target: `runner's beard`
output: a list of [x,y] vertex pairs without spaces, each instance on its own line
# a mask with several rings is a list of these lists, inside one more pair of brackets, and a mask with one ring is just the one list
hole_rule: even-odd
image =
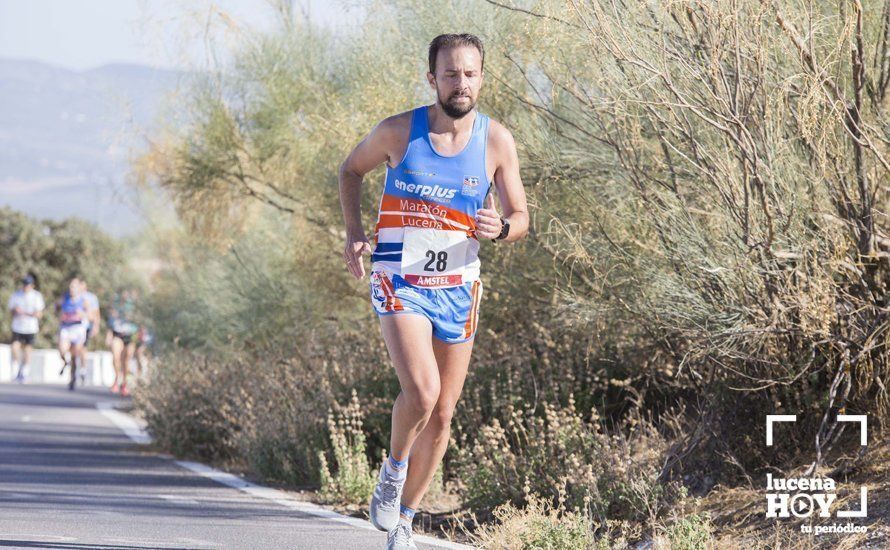
[[473,110],[475,106],[475,103],[470,96],[465,96],[470,100],[463,104],[462,104],[457,101],[459,94],[450,96],[447,101],[442,101],[441,95],[438,98],[438,103],[446,114],[453,119],[458,119],[462,118]]

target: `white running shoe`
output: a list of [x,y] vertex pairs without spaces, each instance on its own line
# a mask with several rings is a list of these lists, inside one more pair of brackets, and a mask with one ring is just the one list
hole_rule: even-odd
[[373,492],[370,505],[370,521],[377,529],[388,532],[395,528],[400,516],[400,501],[405,479],[393,481],[388,479],[385,473],[385,464],[380,470],[378,483]]
[[418,548],[414,542],[412,536],[412,531],[411,526],[405,523],[398,523],[395,528],[389,531],[387,541],[387,550],[418,550]]

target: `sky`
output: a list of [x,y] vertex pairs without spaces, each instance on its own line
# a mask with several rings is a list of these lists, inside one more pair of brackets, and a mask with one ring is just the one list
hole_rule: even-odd
[[[0,0],[0,59],[19,59],[50,64],[58,68],[82,72],[105,65],[122,63],[144,65],[154,68],[192,71],[214,66],[218,61],[209,52],[225,52],[244,29],[269,30],[275,23],[274,1],[266,0]],[[56,88],[55,101],[26,111],[34,114],[33,120],[21,120],[29,115],[6,111],[0,103],[0,143],[6,143],[6,154],[0,150],[0,206],[8,205],[34,217],[61,219],[75,215],[86,218],[113,234],[122,235],[139,232],[142,222],[126,190],[126,170],[117,168],[101,173],[91,172],[84,162],[70,166],[67,173],[21,179],[19,175],[30,164],[15,159],[35,158],[34,149],[53,149],[40,153],[50,165],[62,155],[51,144],[70,134],[71,119],[66,112],[63,88]],[[347,30],[359,23],[361,0],[291,0],[294,12],[335,30]],[[7,91],[28,81],[28,76],[19,73],[0,81]],[[102,118],[113,121],[121,108],[120,102],[109,101]],[[107,128],[93,128],[94,134],[117,135],[121,130],[110,122]],[[45,137],[27,140],[19,133],[22,128],[43,132]],[[43,102],[44,95],[16,96],[19,101]],[[33,73],[33,80],[39,80],[46,71]],[[69,101],[73,103],[83,99],[72,94]],[[53,86],[57,81],[47,80],[45,85]],[[63,111],[56,115],[60,103]]]
[[[71,69],[83,70],[114,62],[135,63],[163,68],[190,68],[206,59],[204,24],[211,13],[226,12],[236,24],[263,29],[272,24],[272,10],[267,0],[0,0],[0,56],[38,60]],[[293,0],[296,9],[322,24],[332,27],[355,24],[358,10],[346,6],[360,3],[325,0]],[[224,18],[212,18],[215,24],[226,24]]]

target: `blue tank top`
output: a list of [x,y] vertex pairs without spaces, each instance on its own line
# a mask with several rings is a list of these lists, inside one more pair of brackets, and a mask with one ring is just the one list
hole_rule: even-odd
[[86,308],[84,297],[82,294],[75,299],[69,293],[65,293],[60,308],[60,324],[63,326],[70,326],[82,323],[85,320]]
[[391,276],[399,276],[412,285],[433,288],[458,286],[479,279],[480,263],[478,258],[479,242],[475,234],[475,214],[483,205],[490,188],[486,168],[486,149],[489,121],[487,116],[476,112],[471,136],[463,151],[453,156],[445,156],[436,151],[429,137],[428,106],[422,106],[413,110],[408,144],[403,159],[395,168],[388,167],[375,230],[375,246],[372,258],[372,271],[381,271]]

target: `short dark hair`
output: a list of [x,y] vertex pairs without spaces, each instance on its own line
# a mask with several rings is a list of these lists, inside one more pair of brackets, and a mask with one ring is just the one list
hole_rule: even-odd
[[440,49],[447,49],[464,46],[473,46],[478,50],[482,59],[482,68],[484,68],[484,48],[482,42],[476,35],[466,33],[460,34],[443,34],[434,38],[430,44],[428,56],[429,62],[429,72],[435,74],[436,68],[436,61],[437,55]]

